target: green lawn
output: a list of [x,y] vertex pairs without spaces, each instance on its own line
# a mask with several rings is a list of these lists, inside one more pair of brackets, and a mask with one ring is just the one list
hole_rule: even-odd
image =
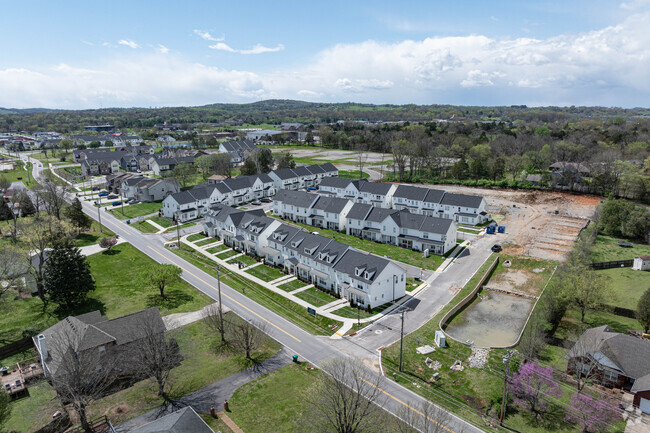
[[51,421],[52,414],[60,409],[60,404],[57,398],[54,390],[45,379],[28,387],[29,395],[30,396],[13,401],[10,405],[12,412],[5,426],[12,431],[28,433],[36,430]]
[[366,309],[353,308],[349,306],[345,306],[345,307],[332,311],[332,313],[344,318],[350,318],[355,319],[359,318],[362,319],[370,317],[376,313],[368,313]]
[[626,240],[602,235],[598,235],[592,250],[591,258],[593,262],[599,262],[621,260],[632,259],[638,256],[650,255],[650,244],[632,243],[633,247],[631,248],[620,247],[616,242],[620,240]]
[[212,238],[207,238],[202,240],[194,243],[196,244],[195,245],[199,247],[214,243],[218,242],[217,241],[216,239]]
[[246,272],[266,282],[274,280],[286,275],[278,269],[274,268],[264,265],[260,265],[245,271]]
[[241,262],[248,266],[258,263],[256,259],[252,257],[245,255],[244,256],[240,256],[235,258],[228,261],[228,263],[234,263]]
[[66,182],[58,177],[54,175],[50,169],[47,169],[42,171],[43,175],[50,181],[54,183],[59,186],[69,186],[69,183]]
[[223,244],[212,247],[206,250],[207,253],[214,254],[228,249],[230,248]]
[[163,217],[155,216],[153,217],[147,219],[149,219],[153,221],[159,225],[165,228],[167,228],[173,225],[173,221],[171,219]]
[[105,226],[103,224],[101,233],[99,227],[99,223],[93,220],[90,230],[82,233],[76,237],[74,241],[76,246],[80,247],[97,244],[101,238],[106,237],[113,237],[114,233]]
[[477,234],[480,233],[480,230],[475,230],[462,227],[458,227],[457,230],[457,231],[462,232],[473,234]]
[[304,397],[313,386],[315,377],[322,373],[318,370],[307,371],[304,364],[291,364],[261,377],[239,388],[229,401],[229,407],[231,411],[228,415],[245,433],[289,433],[310,430],[305,425],[304,412],[309,409]]
[[[221,281],[225,284],[289,320],[298,326],[314,334],[321,335],[332,335],[342,323],[319,315],[315,317],[308,313],[304,307],[289,300],[281,295],[271,291],[237,274],[231,273],[227,273],[222,275]],[[214,267],[215,262],[202,255],[197,254],[186,250],[173,250],[173,252],[201,269],[216,278],[216,271]]]
[[431,254],[428,258],[424,258],[422,253],[392,245],[377,243],[372,241],[359,239],[359,238],[335,231],[321,228],[315,228],[312,226],[291,222],[310,231],[316,231],[321,235],[334,239],[337,241],[366,252],[370,252],[380,256],[388,256],[392,259],[426,269],[435,270],[443,263],[444,257]]
[[[189,227],[196,226],[196,222],[190,222],[180,225],[177,229],[176,225],[170,225],[174,223],[172,223],[171,222],[169,226],[164,226],[162,227],[167,227],[165,232],[168,233],[178,229],[178,230]],[[150,219],[158,223],[157,219],[155,219],[159,217],[154,217]]]
[[406,291],[407,293],[412,291],[418,287],[422,284],[422,281],[418,281],[414,278],[412,277],[408,277],[406,281]]
[[291,281],[278,286],[277,287],[288,292],[304,287],[309,284],[297,279],[292,281]]
[[202,239],[205,239],[207,236],[201,232],[197,232],[199,233],[195,233],[187,237],[187,240],[191,242],[195,242]]
[[162,205],[162,201],[157,201],[155,202],[146,202],[134,204],[126,206],[122,209],[121,207],[113,209],[109,211],[116,217],[123,220],[126,219],[130,219],[141,216],[148,215],[158,212]]
[[650,273],[646,271],[636,271],[629,267],[623,268],[615,268],[595,271],[609,278],[609,285],[612,289],[613,295],[612,299],[605,301],[605,304],[636,310],[638,302],[643,293],[650,288]]
[[233,250],[229,250],[220,254],[216,255],[216,257],[222,260],[225,260],[238,254],[241,254],[238,252]]
[[16,160],[16,168],[13,170],[0,171],[0,177],[5,177],[11,182],[20,181],[29,188],[37,184],[34,180],[31,175],[31,165],[29,162],[27,165],[29,170],[24,170],[22,162]]
[[[203,322],[199,321],[185,326],[171,333],[177,340],[184,357],[183,363],[170,372],[170,390],[174,399],[194,391],[238,372],[253,365],[251,361],[245,359],[244,354],[219,344],[219,339]],[[112,423],[118,424],[161,405],[164,401],[156,396],[156,386],[154,380],[143,380],[130,387],[99,400],[91,405],[90,416],[95,417],[109,413]],[[40,392],[38,400],[27,399],[23,416],[27,414],[23,431],[30,431],[37,427],[38,419],[47,420],[56,409],[57,401],[52,399],[53,393],[47,382],[41,382],[47,388]],[[269,337],[265,337],[262,346],[253,353],[254,361],[260,362],[275,354],[280,349],[280,345]],[[235,323],[241,323],[242,319],[231,313],[227,313],[226,318]],[[36,414],[40,415],[43,411],[44,417],[32,420]],[[48,410],[51,404],[54,410]],[[115,410],[119,407],[120,411]]]
[[[350,171],[344,170],[339,170],[338,175],[341,178],[358,179],[360,178],[360,174],[359,170],[354,170]],[[361,172],[361,177],[362,179],[369,178],[369,174],[365,172]]]
[[141,221],[139,221],[136,223],[131,225],[140,231],[144,233],[156,233],[160,230],[158,228],[149,223],[145,220]]
[[295,295],[298,298],[310,303],[316,307],[320,307],[335,301],[338,299],[329,295],[324,292],[313,287],[300,292]]

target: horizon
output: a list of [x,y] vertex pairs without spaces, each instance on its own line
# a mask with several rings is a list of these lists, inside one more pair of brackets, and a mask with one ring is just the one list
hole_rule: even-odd
[[[155,5],[117,1],[105,6],[72,1],[60,4],[39,0],[30,3],[30,31],[25,31],[24,20],[10,20],[0,30],[1,40],[12,42],[0,47],[0,106],[10,109],[38,109],[70,110],[116,108],[160,108],[231,104],[248,104],[270,99],[293,100],[317,103],[350,103],[381,105],[416,105],[565,107],[569,106],[643,108],[650,99],[650,87],[645,72],[650,66],[650,35],[645,28],[650,19],[650,0],[610,1],[577,0],[568,7],[561,1],[532,1],[521,4],[512,0],[490,5],[477,0],[440,7],[427,1],[410,1],[399,6],[388,1],[365,3],[332,2],[327,8],[299,3],[237,5],[203,4],[192,0],[180,10],[167,1]],[[23,3],[6,4],[6,16],[23,16],[27,11]]]

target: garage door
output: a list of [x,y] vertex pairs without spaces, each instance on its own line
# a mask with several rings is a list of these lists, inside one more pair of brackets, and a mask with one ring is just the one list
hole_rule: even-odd
[[640,400],[640,408],[642,412],[650,414],[650,400],[642,398]]

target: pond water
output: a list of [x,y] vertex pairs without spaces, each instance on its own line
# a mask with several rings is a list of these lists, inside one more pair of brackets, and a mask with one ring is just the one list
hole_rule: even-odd
[[533,305],[532,300],[514,296],[483,291],[481,295],[483,299],[477,298],[470,303],[458,316],[454,317],[445,330],[451,337],[462,342],[473,342],[475,346],[483,348],[492,347],[504,347],[514,344],[522,329]]

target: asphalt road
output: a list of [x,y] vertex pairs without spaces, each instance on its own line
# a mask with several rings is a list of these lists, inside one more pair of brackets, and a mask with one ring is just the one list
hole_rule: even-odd
[[[366,358],[377,348],[377,344],[385,345],[387,341],[394,340],[394,333],[376,334],[378,338],[371,337],[371,333],[364,339],[336,340],[310,334],[283,317],[260,305],[225,284],[221,284],[221,292],[224,305],[249,322],[264,324],[269,335],[304,360],[318,366],[329,360],[349,356]],[[217,279],[204,272],[163,247],[158,236],[144,234],[102,210],[100,219],[104,225],[139,250],[159,263],[173,264],[183,269],[183,279],[214,300],[218,300]],[[378,405],[396,415],[407,406],[414,410],[423,403],[425,399],[390,379],[380,378],[380,387],[382,398]],[[451,417],[444,427],[448,433],[478,433],[482,430],[450,413]],[[440,275],[436,281],[446,281],[442,275],[455,273],[465,271],[464,267],[471,268],[480,260],[481,253],[476,253],[477,259],[459,262],[446,272]],[[419,306],[411,312],[409,321],[415,330],[417,323],[425,323],[427,317],[435,313]],[[445,291],[437,289],[435,284],[423,293],[430,291],[420,302],[423,306],[436,304],[437,296],[450,296]],[[98,210],[88,202],[82,201],[84,211],[94,219],[98,220]],[[42,180],[42,164],[32,159],[35,179]],[[379,326],[392,325],[398,316],[394,315],[386,317]],[[372,382],[380,373],[368,371],[368,379]]]

